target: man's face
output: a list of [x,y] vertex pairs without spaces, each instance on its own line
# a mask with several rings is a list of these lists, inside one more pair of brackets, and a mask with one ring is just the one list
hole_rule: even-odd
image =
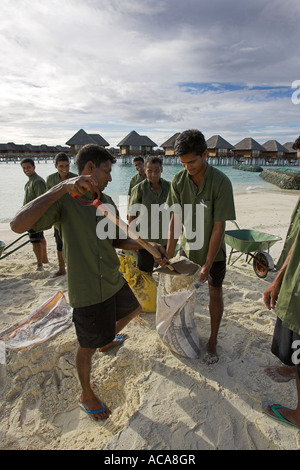
[[59,174],[59,175],[62,180],[66,179],[70,168],[70,163],[67,161],[59,161],[55,166]]
[[190,153],[180,156],[181,165],[182,164],[189,174],[189,175],[194,176],[204,171],[207,165],[206,156],[207,158],[207,151],[205,151],[201,156],[194,153]]
[[102,192],[103,192],[105,188],[108,184],[112,180],[111,175],[112,164],[110,160],[108,160],[102,163],[97,168],[94,164],[91,174],[97,182],[97,186],[101,193]]
[[141,174],[141,173],[144,169],[144,163],[141,161],[136,161],[138,162],[134,162],[134,165],[137,171]]
[[161,176],[162,170],[162,168],[160,164],[158,163],[147,163],[145,169],[146,176],[150,182],[150,183],[154,184],[159,182]]
[[34,174],[35,170],[35,166],[31,165],[31,163],[22,163],[21,165],[25,174],[29,178]]

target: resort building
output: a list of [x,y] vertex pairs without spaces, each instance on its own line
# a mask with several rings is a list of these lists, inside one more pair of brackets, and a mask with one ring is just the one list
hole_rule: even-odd
[[250,165],[254,165],[261,164],[257,161],[261,155],[261,153],[265,151],[264,147],[252,138],[245,138],[239,142],[234,146],[233,153],[235,158],[238,162],[242,162]]
[[140,155],[145,156],[153,153],[154,147],[157,147],[157,144],[148,137],[139,135],[136,131],[133,130],[123,139],[119,142],[118,147],[120,147],[120,152],[121,156],[131,157]]
[[175,155],[174,150],[174,146],[176,139],[180,134],[179,132],[175,133],[175,134],[162,144],[161,143],[161,147],[163,150],[165,157],[174,157]]
[[58,145],[56,146],[49,146],[44,144],[40,145],[24,144],[17,144],[10,142],[5,144],[0,142],[0,161],[16,161],[20,160],[24,158],[31,158],[35,160],[41,160],[45,159],[46,161],[49,159],[53,160],[53,159],[57,153],[62,152],[69,153],[69,148]]
[[70,154],[73,156],[77,154],[81,147],[87,144],[96,144],[105,147],[109,146],[109,144],[101,135],[97,134],[88,134],[82,129],[81,129],[72,137],[66,143],[66,145],[70,146]]
[[266,149],[262,152],[261,156],[265,158],[267,162],[273,164],[275,160],[278,162],[278,160],[282,160],[289,156],[289,150],[279,143],[278,141],[274,140],[269,140],[263,144],[264,149]]

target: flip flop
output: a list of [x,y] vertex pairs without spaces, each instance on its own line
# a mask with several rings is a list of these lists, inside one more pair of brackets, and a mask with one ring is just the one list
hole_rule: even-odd
[[[294,424],[290,421],[286,419],[280,414],[278,410],[281,409],[288,409],[288,408],[281,405],[278,405],[272,402],[264,402],[262,405],[263,410],[266,415],[273,419],[282,423],[287,424],[291,426],[295,427],[298,429],[300,429],[300,427]],[[277,415],[275,416],[274,416],[268,413],[265,408],[268,406],[270,406],[271,410]]]
[[[78,400],[78,404],[81,409],[87,414],[90,416],[97,413],[101,413],[105,411],[105,406],[102,402],[102,408],[98,410],[87,410],[87,408],[79,401]],[[92,418],[95,422],[99,421],[101,422],[103,420],[96,420]]]

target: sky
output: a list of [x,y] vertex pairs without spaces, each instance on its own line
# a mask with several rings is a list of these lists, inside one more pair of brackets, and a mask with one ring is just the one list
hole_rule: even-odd
[[233,145],[246,137],[251,137],[261,143],[274,139],[282,143],[295,140],[300,133],[300,4],[298,0],[40,0],[0,0],[0,143],[64,145],[80,128],[91,134],[99,133],[113,148],[132,130],[149,137],[159,146],[177,132],[192,128],[200,129],[207,139],[213,135],[219,134]]

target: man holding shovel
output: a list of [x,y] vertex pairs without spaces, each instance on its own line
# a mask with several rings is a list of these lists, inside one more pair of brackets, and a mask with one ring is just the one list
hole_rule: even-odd
[[[115,206],[111,198],[102,192],[111,180],[111,169],[115,159],[108,151],[97,145],[90,144],[81,148],[76,157],[76,163],[79,176],[62,181],[47,192],[22,208],[11,222],[11,229],[20,234],[31,228],[38,230],[45,230],[56,224],[60,226],[60,231],[63,243],[64,257],[68,268],[67,274],[69,301],[73,309],[73,319],[79,343],[76,360],[77,369],[82,391],[78,405],[96,421],[108,418],[111,413],[108,407],[95,394],[90,385],[91,360],[96,350],[105,351],[120,344],[127,336],[117,335],[127,324],[141,312],[141,307],[119,271],[119,260],[114,247],[129,250],[136,250],[140,247],[138,242],[129,238],[115,239],[99,239],[96,233],[97,224],[104,216],[99,216],[93,203],[95,196],[103,203]],[[155,245],[161,256],[157,261],[162,265],[166,263],[165,249],[159,245]],[[71,194],[82,198],[83,204],[77,201]]]
[[[235,220],[235,211],[232,186],[230,181],[225,174],[207,163],[207,146],[203,134],[198,130],[191,130],[183,131],[176,139],[174,149],[182,164],[184,169],[175,175],[172,181],[167,203],[169,207],[177,205],[185,210],[190,209],[190,219],[192,227],[191,233],[195,239],[193,243],[188,234],[185,214],[181,218],[184,228],[181,243],[184,252],[189,259],[201,266],[200,284],[208,280],[210,302],[209,307],[211,322],[211,334],[207,344],[207,352],[203,362],[211,365],[219,360],[216,349],[218,332],[223,312],[223,304],[222,285],[226,270],[226,256],[224,236],[226,220]],[[178,237],[174,236],[174,226],[178,225],[176,218],[178,214],[174,211],[170,224],[170,236],[168,241],[167,250],[169,258],[173,256]],[[200,243],[200,231],[202,235],[202,242]],[[203,215],[197,218],[197,214]]]

